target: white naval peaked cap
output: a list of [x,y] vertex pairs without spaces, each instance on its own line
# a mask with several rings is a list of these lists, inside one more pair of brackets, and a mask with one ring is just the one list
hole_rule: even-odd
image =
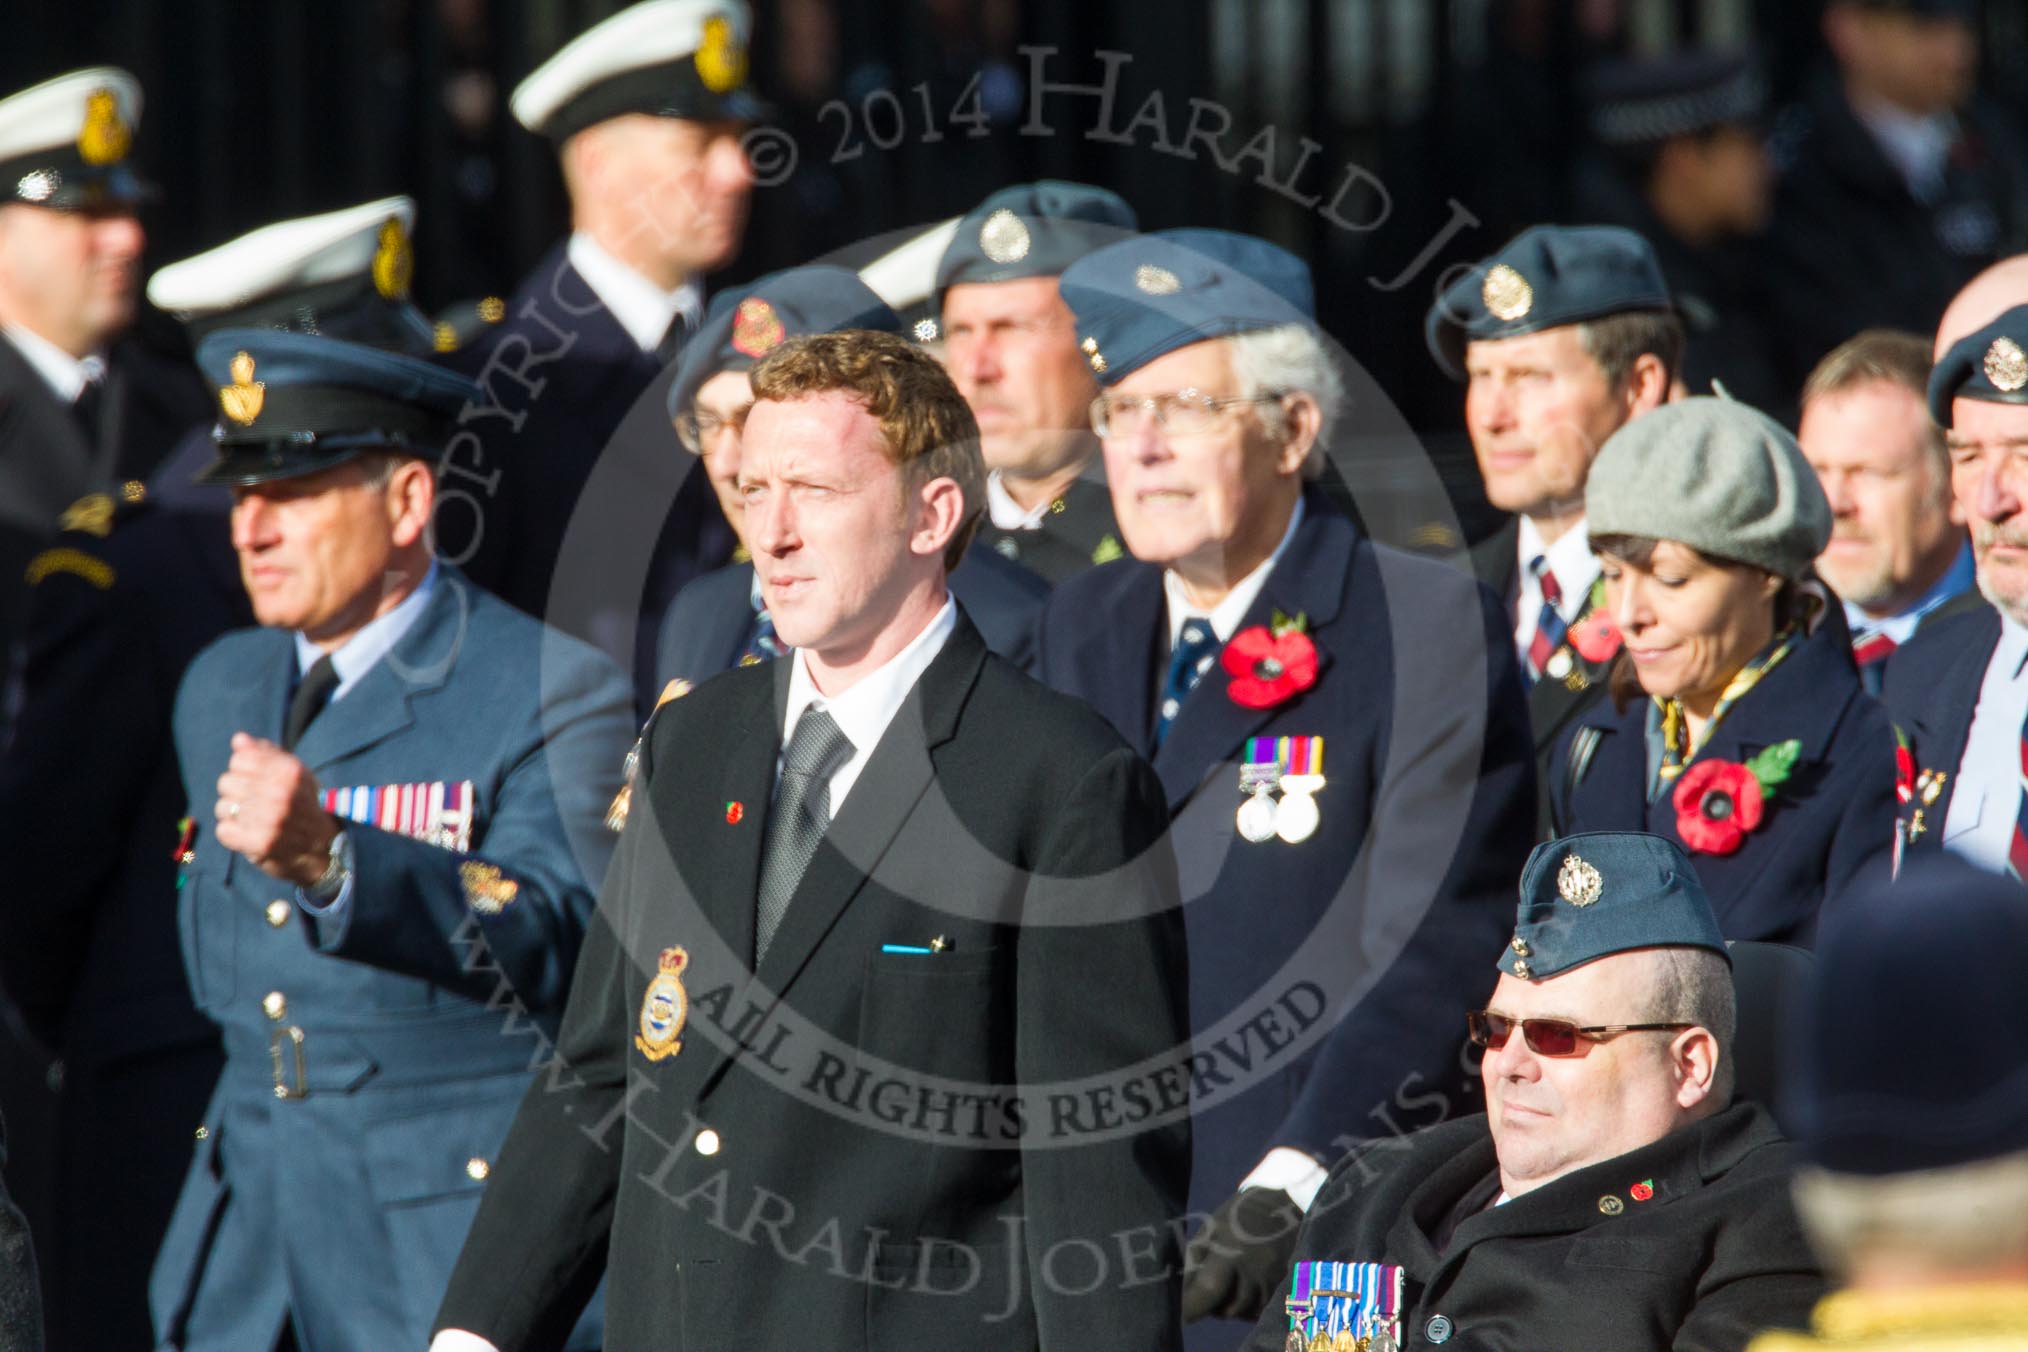
[[938,265],[955,234],[963,216],[953,216],[923,230],[860,269],[860,279],[891,307],[899,312],[927,301],[934,290]]
[[126,204],[145,198],[151,190],[124,165],[141,115],[142,97],[139,83],[129,72],[113,67],[94,67],[62,75],[0,100],[0,204],[9,201],[60,209]]
[[382,251],[385,226],[394,222],[405,247],[417,212],[414,200],[397,195],[342,209],[266,225],[207,251],[160,268],[148,281],[147,298],[159,308],[185,317],[235,309],[276,293],[367,275]]
[[131,131],[139,125],[143,97],[137,78],[116,67],[94,67],[62,75],[0,100],[0,160],[9,160],[54,148],[76,146],[86,128],[93,94],[109,93],[120,122]]
[[746,0],[642,0],[588,29],[529,74],[514,90],[509,105],[514,116],[525,128],[559,141],[598,121],[631,112],[709,120],[750,118],[754,112],[745,92],[751,17]]

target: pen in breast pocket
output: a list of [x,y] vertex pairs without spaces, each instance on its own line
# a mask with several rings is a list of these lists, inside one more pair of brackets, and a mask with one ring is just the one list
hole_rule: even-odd
[[939,935],[928,946],[884,943],[880,951],[884,954],[932,955],[952,951],[955,947],[947,937]]

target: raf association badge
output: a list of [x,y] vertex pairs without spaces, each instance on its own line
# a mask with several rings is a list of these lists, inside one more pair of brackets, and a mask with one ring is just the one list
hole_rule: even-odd
[[229,367],[232,383],[219,388],[218,392],[222,410],[230,420],[243,426],[249,426],[256,420],[264,403],[265,383],[254,380],[255,362],[250,353],[241,349],[234,356]]
[[2006,393],[2014,393],[2028,386],[2028,354],[2013,340],[2003,336],[1993,341],[1983,359],[1983,369],[1988,379],[1995,388]]
[[1574,853],[1566,857],[1559,871],[1557,882],[1559,895],[1569,904],[1582,908],[1596,903],[1602,894],[1603,880],[1597,868]]
[[686,948],[674,945],[661,951],[658,961],[658,973],[648,986],[641,1007],[635,1046],[650,1062],[658,1062],[678,1053],[681,1049],[680,1036],[687,1018],[688,997],[679,978],[689,961]]
[[1507,264],[1498,264],[1488,271],[1482,284],[1481,298],[1487,310],[1501,321],[1512,321],[1525,317],[1532,309],[1534,297],[1532,286],[1522,274]]
[[1018,214],[1007,208],[1001,208],[990,214],[980,227],[979,246],[988,259],[995,263],[1006,264],[1021,261],[1030,251],[1032,242],[1030,232]]

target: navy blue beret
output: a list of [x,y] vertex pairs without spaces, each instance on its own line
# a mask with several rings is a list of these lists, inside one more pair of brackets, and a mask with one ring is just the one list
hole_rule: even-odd
[[1032,277],[1057,276],[1086,254],[1138,231],[1138,217],[1119,195],[1101,188],[1056,179],[1000,189],[962,218],[938,266],[934,288],[938,297],[953,284],[998,282]]
[[1960,398],[2015,404],[2028,404],[2028,305],[2013,307],[1981,329],[1957,341],[1934,366],[1927,386],[1928,406],[1933,419],[1944,428],[1952,427],[1952,402]]
[[1702,947],[1730,958],[1706,892],[1682,849],[1663,837],[1635,832],[1598,832],[1573,835],[1537,845],[1523,869],[1515,933],[1497,965],[1501,971],[1523,980],[1542,980],[1602,957],[1626,951],[1667,946]]
[[1673,308],[1671,297],[1652,248],[1638,232],[1615,226],[1534,226],[1526,230],[1448,287],[1428,312],[1425,323],[1426,343],[1437,363],[1456,380],[1465,377],[1464,353],[1467,342],[1505,339],[1632,310]]
[[1824,914],[1818,938],[1815,982],[1803,1015],[1790,1030],[1784,1074],[1792,1124],[1806,1157],[1834,1172],[1873,1176],[1962,1165],[2028,1150],[2028,983],[2019,978],[2020,955],[2028,952],[2028,891],[2010,877],[1981,870],[1948,853],[1910,857],[1899,879],[1858,887]]
[[1314,324],[1313,286],[1308,266],[1286,250],[1256,237],[1216,229],[1174,229],[1122,240],[1085,256],[1062,274],[1059,291],[1076,318],[1081,348],[1101,385],[1110,385],[1157,357],[1197,341],[1294,324]]
[[220,449],[220,457],[198,475],[199,482],[249,484],[316,472],[371,450],[392,450],[434,460],[450,438],[461,410],[480,393],[473,381],[421,359],[338,339],[274,329],[232,328],[211,333],[197,346],[196,363],[213,388],[221,416],[212,434]]
[[901,334],[901,318],[851,270],[831,265],[809,265],[777,271],[737,290],[722,293],[714,299],[700,328],[683,346],[667,396],[667,407],[672,419],[687,410],[701,385],[720,372],[746,370],[788,338],[851,329],[868,329]]

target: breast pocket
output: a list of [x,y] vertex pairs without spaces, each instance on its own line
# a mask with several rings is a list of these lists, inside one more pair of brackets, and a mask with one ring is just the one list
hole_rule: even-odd
[[178,924],[184,962],[195,1000],[200,1007],[213,1008],[229,1003],[236,994],[236,930],[231,899],[225,891],[222,871],[207,863],[193,862],[180,870],[178,886]]
[[900,1067],[974,1084],[1010,1083],[1013,1078],[1012,977],[1010,953],[996,949],[960,954],[903,955],[878,953],[869,960],[861,998],[858,1045],[865,1052]]

